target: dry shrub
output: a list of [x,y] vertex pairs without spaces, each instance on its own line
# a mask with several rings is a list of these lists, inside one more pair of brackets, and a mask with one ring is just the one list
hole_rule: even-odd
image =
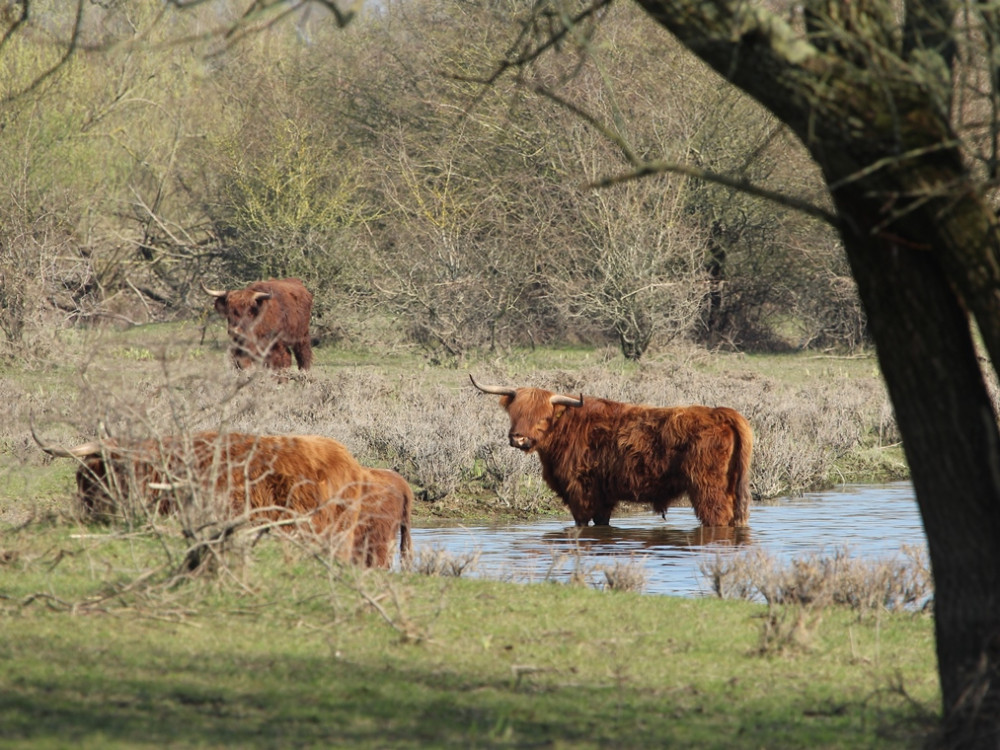
[[932,594],[932,581],[924,550],[905,545],[901,549],[902,557],[869,561],[852,558],[844,547],[829,554],[815,553],[783,563],[768,553],[758,550],[736,555],[718,555],[702,564],[701,571],[709,580],[715,595],[721,598],[762,599],[770,605],[792,604],[823,607],[831,605],[848,606],[863,616],[883,609],[895,612],[924,605]]
[[814,636],[823,618],[823,608],[808,605],[785,606],[769,606],[765,615],[757,650],[760,655],[809,650]]
[[616,559],[611,566],[602,566],[598,569],[603,572],[605,577],[603,589],[613,591],[628,591],[642,593],[648,584],[648,574],[642,560],[638,560],[633,557],[626,560]]
[[422,575],[438,577],[460,577],[466,573],[474,571],[478,566],[480,555],[479,551],[457,555],[439,547],[433,546],[420,548],[413,557],[410,567],[412,571]]
[[923,550],[904,545],[901,558],[868,561],[851,558],[844,548],[827,555],[816,553],[784,563],[762,550],[736,555],[720,555],[702,564],[701,571],[709,580],[716,596],[728,599],[763,600],[767,603],[757,651],[762,655],[808,649],[828,606],[847,606],[858,613],[859,618],[886,610],[893,612],[922,606],[926,608],[932,594],[932,580]]

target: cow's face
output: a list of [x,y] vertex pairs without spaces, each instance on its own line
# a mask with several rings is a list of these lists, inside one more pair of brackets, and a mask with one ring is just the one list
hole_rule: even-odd
[[227,320],[227,328],[229,336],[237,343],[254,351],[253,344],[256,338],[255,330],[261,315],[263,306],[267,304],[271,297],[270,293],[247,290],[239,290],[226,293],[224,296],[217,297],[215,301],[215,309]]
[[549,431],[554,424],[570,406],[559,402],[562,398],[547,390],[531,388],[519,388],[514,396],[506,395],[500,397],[500,403],[509,414],[511,422],[508,438],[511,446],[528,453],[540,448],[544,449]]
[[474,387],[482,392],[500,396],[500,405],[509,413],[511,424],[508,436],[510,445],[525,452],[544,451],[547,446],[547,439],[554,424],[567,410],[581,407],[584,403],[582,394],[577,398],[555,394],[550,391],[534,388],[520,388],[478,384],[470,373],[470,379]]

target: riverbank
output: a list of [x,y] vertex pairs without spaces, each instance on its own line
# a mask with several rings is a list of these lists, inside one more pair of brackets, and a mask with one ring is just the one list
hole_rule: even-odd
[[289,541],[266,538],[251,550],[232,549],[215,569],[176,578],[176,541],[60,522],[38,522],[4,537],[0,608],[5,621],[0,678],[0,718],[6,748],[36,748],[239,747],[463,748],[474,747],[911,748],[932,728],[938,700],[931,618],[913,613],[857,612],[843,607],[765,606],[745,602],[648,596],[552,583],[529,585],[342,568]]

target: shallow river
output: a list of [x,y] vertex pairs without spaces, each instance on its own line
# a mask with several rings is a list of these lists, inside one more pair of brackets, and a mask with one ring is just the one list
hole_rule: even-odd
[[671,508],[665,520],[649,511],[618,515],[609,527],[586,527],[578,537],[567,512],[567,520],[488,526],[448,526],[415,529],[413,541],[418,555],[421,549],[441,550],[460,558],[479,557],[466,575],[523,582],[566,581],[577,567],[589,572],[614,564],[616,560],[641,562],[648,577],[645,593],[696,596],[710,593],[699,565],[719,554],[730,554],[756,547],[783,559],[845,548],[853,558],[884,559],[899,556],[901,545],[925,546],[925,539],[910,483],[881,485],[847,486],[829,491],[752,507],[749,529],[702,531],[690,508]]

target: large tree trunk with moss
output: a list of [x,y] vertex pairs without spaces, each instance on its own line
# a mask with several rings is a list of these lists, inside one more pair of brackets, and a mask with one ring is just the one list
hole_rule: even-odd
[[970,315],[976,320],[993,362],[1000,362],[1000,235],[995,217],[974,180],[949,123],[955,38],[949,6],[943,3],[907,7],[902,15],[880,2],[811,2],[806,10],[807,35],[756,5],[736,0],[637,0],[648,13],[715,69],[773,111],[797,134],[822,168],[836,206],[842,236],[861,295],[902,433],[928,541],[936,590],[935,620],[944,716],[943,742],[950,747],[997,747],[1000,742],[1000,432],[970,331]]
[[[843,234],[879,354],[879,359],[896,411],[927,537],[935,583],[935,618],[938,658],[944,705],[947,747],[996,747],[1000,736],[1000,659],[1000,507],[1000,454],[995,417],[975,352],[966,313],[935,254],[870,235],[870,223],[854,231],[845,227]],[[844,216],[864,216],[864,207],[848,196],[836,202]]]

